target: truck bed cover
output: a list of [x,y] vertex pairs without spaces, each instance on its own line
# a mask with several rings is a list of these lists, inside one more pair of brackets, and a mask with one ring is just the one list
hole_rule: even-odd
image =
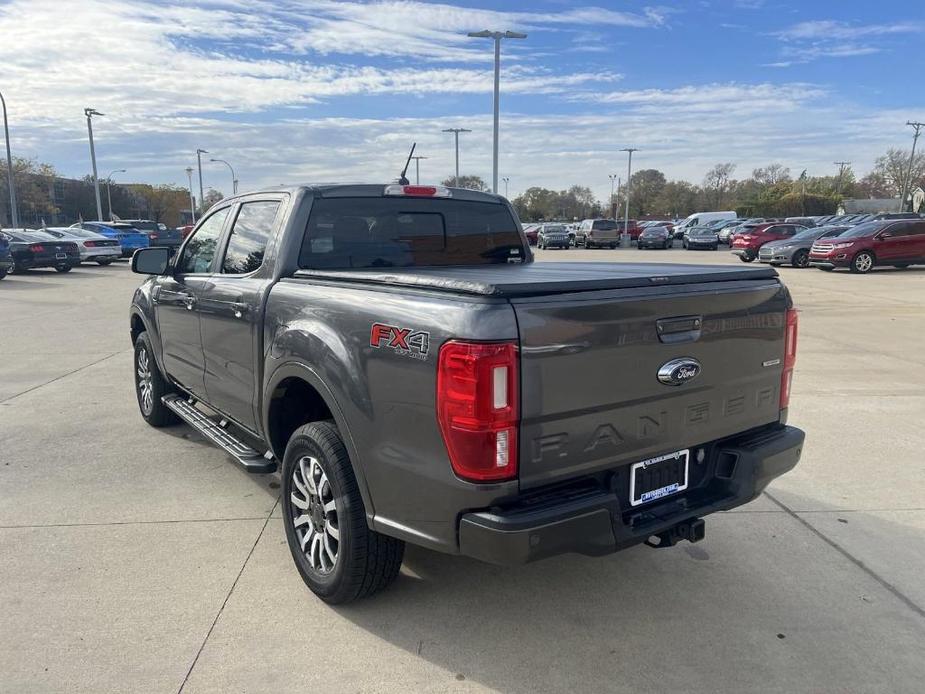
[[659,263],[544,262],[521,264],[505,264],[477,267],[382,268],[349,270],[326,270],[304,269],[294,273],[295,278],[328,280],[432,289],[463,294],[502,297],[516,297],[557,293],[689,284],[770,279],[778,277],[777,271],[770,267],[734,268],[710,265],[666,264]]

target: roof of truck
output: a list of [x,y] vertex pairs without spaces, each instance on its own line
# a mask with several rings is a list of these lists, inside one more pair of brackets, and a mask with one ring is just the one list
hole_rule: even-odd
[[[382,183],[309,183],[297,185],[283,185],[258,189],[226,198],[222,201],[263,193],[276,193],[280,192],[295,193],[307,190],[323,197],[383,197],[386,187],[399,184],[395,182],[386,182]],[[502,196],[491,193],[462,188],[448,187],[437,184],[424,182],[419,186],[435,186],[441,188],[447,188],[451,194],[451,199],[497,203],[504,201]],[[438,197],[434,199],[446,199]]]

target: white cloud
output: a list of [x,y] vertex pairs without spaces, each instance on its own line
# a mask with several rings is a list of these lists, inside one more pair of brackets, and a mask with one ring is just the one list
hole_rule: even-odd
[[925,34],[925,23],[921,22],[904,21],[887,24],[851,24],[846,22],[833,20],[813,20],[799,23],[771,34],[783,42],[782,55],[786,60],[769,65],[773,67],[784,67],[795,64],[802,64],[821,58],[843,58],[874,54],[888,49],[889,45],[884,39],[905,34]]

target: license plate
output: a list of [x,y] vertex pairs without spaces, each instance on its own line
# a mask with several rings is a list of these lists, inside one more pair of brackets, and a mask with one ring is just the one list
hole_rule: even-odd
[[633,464],[630,473],[630,506],[636,506],[657,500],[685,490],[688,486],[688,474],[689,450],[685,449]]
[[67,259],[67,254],[65,253],[56,253],[56,259]]

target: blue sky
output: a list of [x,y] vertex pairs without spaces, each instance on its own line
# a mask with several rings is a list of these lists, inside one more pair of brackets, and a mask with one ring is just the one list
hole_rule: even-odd
[[[907,2],[713,0],[697,2],[416,2],[334,2],[330,0],[211,0],[202,2],[122,0],[0,0],[0,87],[8,101],[14,152],[52,163],[65,175],[80,176],[90,171],[83,108],[90,105],[107,114],[94,124],[100,173],[126,167],[122,180],[183,184],[198,146],[234,163],[243,187],[313,180],[386,180],[395,176],[411,141],[418,140],[423,179],[438,180],[453,172],[452,138],[441,129],[464,126],[474,131],[461,137],[462,171],[491,178],[491,42],[464,36],[482,28],[524,30],[527,40],[505,42],[503,49],[501,175],[511,177],[511,196],[534,184],[560,189],[575,183],[591,186],[601,198],[609,192],[608,174],[625,172],[624,146],[639,147],[633,167],[658,167],[670,177],[698,181],[714,162],[734,161],[738,177],[772,161],[815,174],[832,173],[835,160],[850,160],[862,175],[887,147],[910,145],[905,120],[925,118],[921,75],[916,85],[907,71],[921,65],[925,36],[925,10]],[[229,193],[231,177],[221,165],[206,163],[205,183]]]

